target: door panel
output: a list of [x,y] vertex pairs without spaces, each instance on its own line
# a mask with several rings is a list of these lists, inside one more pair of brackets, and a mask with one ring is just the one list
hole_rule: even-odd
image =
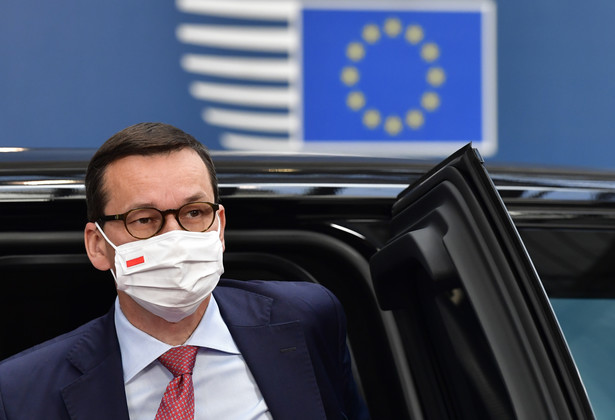
[[570,419],[593,418],[585,393],[542,286],[515,228],[478,155],[470,146],[466,146],[401,193],[393,209],[390,242],[370,260],[374,285],[381,308],[392,311],[402,333],[408,361],[419,391],[423,412],[427,418]]

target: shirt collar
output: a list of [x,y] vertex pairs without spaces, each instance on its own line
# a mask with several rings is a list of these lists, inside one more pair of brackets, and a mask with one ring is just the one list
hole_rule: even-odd
[[[132,325],[121,311],[118,298],[115,302],[115,325],[121,352],[124,377],[126,383],[173,346],[160,341]],[[231,354],[241,354],[238,349],[222,317],[217,303],[212,293],[206,312],[193,333],[184,344],[207,348]]]

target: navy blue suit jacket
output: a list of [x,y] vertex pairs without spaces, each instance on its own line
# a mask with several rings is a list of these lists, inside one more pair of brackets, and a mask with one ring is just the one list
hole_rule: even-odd
[[[308,283],[272,282],[222,280],[214,292],[223,318],[247,363],[265,399],[274,419],[362,419],[368,417],[365,407],[357,393],[351,370],[350,358],[346,343],[345,320],[341,306],[335,297],[323,287]],[[129,420],[124,388],[121,356],[115,329],[113,310],[73,331],[25,351],[0,363],[0,420],[28,419]]]

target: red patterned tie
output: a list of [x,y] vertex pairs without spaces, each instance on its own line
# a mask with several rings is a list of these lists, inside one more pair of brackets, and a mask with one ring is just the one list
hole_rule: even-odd
[[156,415],[155,420],[194,420],[194,394],[192,378],[192,373],[195,361],[197,351],[197,347],[191,346],[180,346],[171,349],[158,358],[162,364],[172,373],[174,377],[168,385]]

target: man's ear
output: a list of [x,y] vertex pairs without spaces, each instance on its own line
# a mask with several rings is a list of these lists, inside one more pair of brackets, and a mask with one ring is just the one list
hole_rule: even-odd
[[89,259],[94,267],[102,271],[106,271],[112,268],[110,263],[113,259],[108,255],[109,251],[105,240],[94,223],[88,222],[85,227],[84,232],[84,239],[86,251]]
[[225,211],[224,207],[220,204],[218,212],[219,222],[220,223],[219,227],[219,231],[220,239],[222,244],[223,252],[225,249],[225,244],[224,235],[226,223]]

